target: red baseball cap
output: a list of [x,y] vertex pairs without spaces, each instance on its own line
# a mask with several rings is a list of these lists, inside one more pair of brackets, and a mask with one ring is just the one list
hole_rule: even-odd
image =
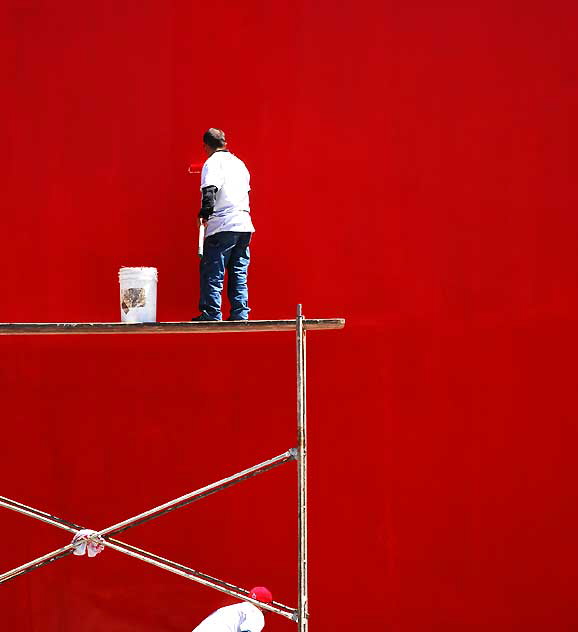
[[249,596],[252,598],[266,603],[270,603],[274,600],[271,593],[266,587],[259,586],[251,588]]

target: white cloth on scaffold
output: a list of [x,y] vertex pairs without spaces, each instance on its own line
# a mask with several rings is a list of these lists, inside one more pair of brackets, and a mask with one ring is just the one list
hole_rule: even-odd
[[97,531],[86,529],[82,529],[76,533],[71,543],[76,545],[73,554],[79,556],[81,556],[87,553],[89,557],[94,557],[104,550],[104,541]]

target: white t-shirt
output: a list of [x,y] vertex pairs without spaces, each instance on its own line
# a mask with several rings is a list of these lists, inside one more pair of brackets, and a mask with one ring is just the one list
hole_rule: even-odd
[[206,237],[221,231],[255,232],[250,215],[249,195],[250,187],[250,173],[243,162],[229,151],[216,151],[204,163],[201,174],[201,189],[208,186],[215,186],[218,190],[213,214],[209,218],[206,230]]
[[265,624],[263,614],[257,607],[250,603],[246,602],[243,602],[224,607],[217,610],[210,615],[195,628],[192,632],[261,632]]

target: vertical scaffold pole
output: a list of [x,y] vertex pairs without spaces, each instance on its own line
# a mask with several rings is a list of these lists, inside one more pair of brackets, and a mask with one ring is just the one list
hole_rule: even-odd
[[306,426],[306,345],[304,323],[301,304],[297,308],[296,328],[297,348],[297,419],[298,441],[298,530],[299,544],[298,549],[299,565],[298,572],[299,596],[298,603],[299,619],[298,624],[300,632],[308,632],[308,578],[307,555],[307,459]]

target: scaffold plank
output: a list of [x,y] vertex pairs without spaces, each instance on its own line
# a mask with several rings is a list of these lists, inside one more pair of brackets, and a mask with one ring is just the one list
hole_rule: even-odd
[[[174,322],[138,323],[124,323],[120,322],[104,323],[99,322],[89,323],[0,323],[0,335],[43,335],[66,334],[172,334],[260,332],[271,331],[296,331],[296,320],[250,320],[248,321],[212,321],[208,322],[198,321]],[[336,318],[334,319],[304,319],[303,324],[305,330],[332,330],[343,329],[346,319]]]

